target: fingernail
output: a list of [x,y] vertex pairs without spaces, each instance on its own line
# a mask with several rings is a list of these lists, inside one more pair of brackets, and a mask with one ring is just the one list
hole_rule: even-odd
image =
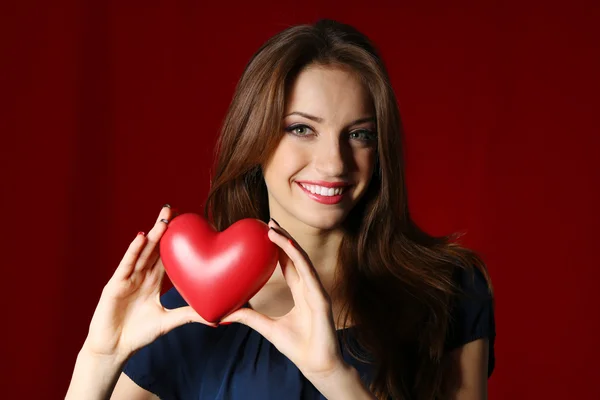
[[145,236],[145,232],[142,231],[138,232],[137,236],[138,235],[140,235]]
[[278,225],[276,226],[280,226],[280,225],[275,219],[271,217],[270,219]]
[[228,325],[232,324],[232,322],[220,322],[219,325]]
[[166,208],[171,208],[170,204],[167,203],[162,206],[163,208],[168,207]]
[[167,224],[170,222],[166,219],[161,219],[160,221],[166,224]]

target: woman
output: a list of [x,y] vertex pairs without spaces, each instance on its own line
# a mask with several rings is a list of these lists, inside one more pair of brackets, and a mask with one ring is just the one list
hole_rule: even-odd
[[252,58],[239,82],[220,136],[217,167],[206,206],[206,215],[219,231],[242,218],[258,218],[270,224],[269,238],[280,247],[280,265],[267,284],[242,308],[215,324],[207,323],[188,307],[174,288],[159,299],[162,268],[157,245],[172,216],[169,206],[162,209],[152,230],[135,238],[102,294],[76,365],[67,398],[155,399],[162,398],[225,399],[378,399],[487,398],[487,379],[493,368],[494,317],[490,285],[484,264],[475,253],[456,244],[453,237],[432,237],[419,230],[410,217],[403,173],[400,117],[385,67],[367,38],[349,26],[325,19],[312,26],[294,26],[269,39]]

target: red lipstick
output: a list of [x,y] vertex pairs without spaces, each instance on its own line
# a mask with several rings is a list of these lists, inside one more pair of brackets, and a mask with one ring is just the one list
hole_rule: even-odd
[[[308,197],[322,204],[331,205],[336,204],[342,201],[344,197],[347,192],[347,187],[350,187],[349,183],[345,182],[336,182],[314,181],[296,181],[301,190],[302,190],[306,193]],[[329,196],[323,195],[317,193],[313,193],[308,189],[301,184],[307,185],[311,185],[325,187],[329,189],[343,188],[341,193],[336,195]]]

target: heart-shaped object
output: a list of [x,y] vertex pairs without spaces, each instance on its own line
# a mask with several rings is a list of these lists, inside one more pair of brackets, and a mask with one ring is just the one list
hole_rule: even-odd
[[273,273],[278,261],[278,248],[268,237],[269,227],[262,221],[255,219],[241,219],[222,232],[215,231],[205,219],[195,213],[186,213],[178,216],[169,222],[168,227],[160,242],[160,254],[166,271],[171,281],[184,299],[201,317],[210,322],[216,322],[246,304],[266,283]]

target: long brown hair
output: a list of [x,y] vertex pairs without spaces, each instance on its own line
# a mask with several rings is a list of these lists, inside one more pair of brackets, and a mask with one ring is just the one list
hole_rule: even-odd
[[378,398],[410,398],[429,399],[443,396],[446,374],[444,346],[450,320],[450,310],[458,291],[454,276],[457,269],[479,268],[489,280],[484,263],[477,254],[457,244],[458,235],[434,237],[419,229],[409,215],[403,163],[402,127],[396,99],[385,67],[377,51],[368,38],[351,26],[329,20],[322,20],[313,25],[293,26],[272,37],[259,49],[248,63],[238,84],[223,125],[218,143],[216,168],[204,212],[218,230],[223,230],[241,218],[257,218],[267,222],[269,218],[267,192],[261,169],[277,145],[282,135],[282,124],[287,89],[299,72],[309,65],[342,66],[353,70],[369,89],[376,116],[378,152],[374,176],[366,193],[344,222],[345,235],[340,248],[335,297],[344,303],[343,322],[353,321],[357,346],[345,339],[344,344],[356,358],[373,364],[375,374],[370,388]]

